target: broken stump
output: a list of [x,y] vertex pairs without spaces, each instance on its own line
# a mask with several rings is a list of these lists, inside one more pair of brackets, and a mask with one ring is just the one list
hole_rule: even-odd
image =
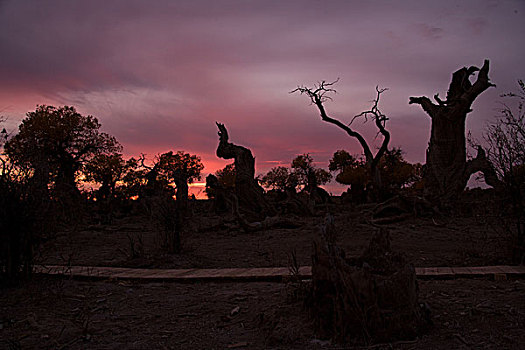
[[323,228],[321,240],[314,242],[314,250],[312,260],[312,276],[311,311],[318,336],[332,339],[340,343],[373,343],[412,339],[419,334],[427,323],[427,315],[418,301],[418,289],[414,267],[406,262],[402,255],[395,253],[391,250],[389,234],[386,229],[379,230],[372,239],[369,246],[361,257],[354,259],[346,259],[344,253],[335,243],[335,228],[333,220],[330,216]]

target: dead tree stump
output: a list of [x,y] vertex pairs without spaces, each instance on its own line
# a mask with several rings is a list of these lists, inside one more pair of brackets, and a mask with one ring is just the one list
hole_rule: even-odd
[[[434,97],[436,104],[426,96],[409,98],[409,104],[419,104],[430,117],[432,122],[430,139],[426,157],[426,166],[424,181],[426,196],[442,207],[447,207],[456,201],[458,197],[464,190],[471,175],[479,171],[483,172],[487,184],[494,187],[499,186],[499,181],[492,166],[488,160],[482,148],[478,146],[478,152],[476,158],[467,161],[465,129],[467,115],[472,111],[471,107],[477,97],[486,90],[495,85],[491,83],[488,75],[489,69],[489,60],[485,60],[483,66],[479,68],[474,66],[462,68],[453,73],[446,100],[441,100],[438,93]],[[472,84],[469,79],[476,72],[478,72],[476,81]]]
[[391,251],[389,234],[386,229],[379,230],[372,239],[368,248],[359,259],[346,259],[343,251],[335,245],[333,218],[329,218],[322,230],[322,239],[314,243],[312,274],[311,310],[317,332],[320,337],[329,338],[341,343],[371,343],[413,339],[421,332],[428,321],[427,315],[418,302],[418,289],[414,267],[406,262],[404,257]]
[[229,142],[229,136],[226,127],[220,123],[216,123],[218,127],[219,143],[216,153],[219,158],[228,159],[234,159],[236,175],[235,180],[235,195],[237,196],[239,207],[244,211],[251,214],[256,217],[275,216],[276,212],[272,205],[264,198],[264,191],[255,178],[255,159],[249,149]]

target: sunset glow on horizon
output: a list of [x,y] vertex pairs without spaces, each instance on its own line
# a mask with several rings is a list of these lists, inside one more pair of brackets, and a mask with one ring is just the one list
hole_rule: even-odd
[[[467,128],[476,139],[482,139],[482,128],[498,114],[500,94],[516,90],[516,80],[525,78],[523,38],[525,5],[524,1],[402,1],[240,1],[116,1],[106,2],[53,0],[45,1],[0,1],[0,77],[0,115],[7,117],[7,129],[14,133],[25,114],[41,104],[74,106],[81,114],[97,116],[104,131],[114,135],[124,147],[125,157],[147,154],[149,159],[162,152],[182,150],[200,156],[205,167],[202,181],[192,185],[192,190],[201,193],[205,177],[232,162],[217,158],[215,152],[218,141],[216,121],[227,125],[231,142],[250,148],[256,159],[256,174],[264,173],[274,166],[288,166],[298,154],[311,153],[317,166],[325,168],[334,152],[342,148],[354,154],[362,153],[358,143],[336,127],[321,121],[317,110],[305,96],[289,93],[299,85],[310,86],[319,81],[340,79],[335,87],[338,92],[326,105],[328,113],[346,123],[358,113],[369,108],[377,86],[390,88],[381,97],[380,108],[390,119],[386,125],[392,136],[391,147],[401,147],[410,162],[424,162],[431,122],[419,106],[408,106],[408,96],[445,96],[452,73],[463,66],[481,66],[484,59],[490,59],[490,79],[498,86],[482,93],[467,120]],[[355,126],[376,146],[380,143],[373,125],[355,122]],[[342,187],[327,185],[336,194]]]

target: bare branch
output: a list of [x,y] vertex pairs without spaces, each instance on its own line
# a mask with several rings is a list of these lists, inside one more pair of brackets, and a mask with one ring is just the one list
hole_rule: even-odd
[[147,166],[145,163],[146,155],[143,153],[142,152],[138,160],[140,162],[141,166],[142,167],[151,171],[152,170],[154,170],[154,167]]
[[300,92],[301,94],[305,94],[310,98],[312,103],[315,104],[318,102],[324,103],[328,100],[332,100],[332,98],[327,94],[332,93],[336,93],[338,92],[334,89],[330,87],[334,85],[339,81],[339,77],[335,81],[331,82],[322,81],[315,84],[313,88],[309,88],[304,86],[299,86],[295,89],[289,92],[291,93]]

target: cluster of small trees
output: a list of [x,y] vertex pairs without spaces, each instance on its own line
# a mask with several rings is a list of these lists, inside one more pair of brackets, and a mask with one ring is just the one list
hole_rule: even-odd
[[[283,191],[300,188],[308,190],[314,186],[327,184],[332,178],[331,172],[336,173],[335,180],[340,184],[350,186],[350,191],[363,191],[372,184],[372,177],[364,159],[357,155],[352,155],[344,150],[337,150],[329,161],[329,171],[316,167],[310,154],[299,155],[291,162],[291,168],[281,166],[272,168],[268,173],[260,177],[261,184],[268,189]],[[421,164],[412,164],[406,161],[400,148],[395,148],[385,151],[379,162],[378,167],[383,183],[383,190],[392,193],[415,184],[421,180]]]
[[93,191],[95,200],[106,200],[118,197],[128,198],[148,194],[148,190],[171,192],[176,188],[179,197],[187,196],[187,184],[199,179],[203,166],[199,157],[181,151],[175,152],[171,151],[156,156],[152,161],[153,165],[147,166],[144,154],[138,159],[133,158],[125,159],[121,153],[122,147],[113,136],[100,131],[100,124],[94,116],[84,116],[77,112],[74,107],[65,106],[59,108],[41,105],[37,107],[36,111],[28,113],[26,118],[22,121],[17,134],[10,138],[6,136],[2,161],[5,167],[9,167],[11,172],[24,177],[30,182],[35,192],[44,199],[65,199],[78,198],[80,194],[80,182],[99,185],[98,189]]
[[316,167],[310,154],[306,153],[298,156],[291,161],[291,168],[280,166],[272,168],[264,175],[260,177],[260,181],[264,187],[273,190],[281,191],[303,189],[307,191],[313,187],[325,184],[330,181],[332,177],[329,172],[321,168]]
[[[2,282],[17,281],[22,273],[30,273],[34,247],[46,233],[46,228],[56,222],[78,218],[87,198],[103,208],[99,212],[112,211],[108,203],[136,198],[163,197],[165,207],[174,207],[170,202],[176,189],[177,208],[168,212],[170,228],[174,212],[181,217],[188,214],[186,206],[188,195],[188,184],[200,179],[204,167],[199,157],[182,151],[159,154],[148,165],[145,157],[124,159],[121,146],[113,136],[100,131],[101,126],[96,117],[80,115],[72,106],[57,107],[41,105],[33,112],[29,112],[19,127],[18,133],[10,137],[5,129],[1,133],[0,147],[1,151],[0,188],[0,261]],[[81,182],[88,184],[88,189],[81,192]],[[170,250],[176,251],[181,247],[175,243]],[[93,184],[99,184],[98,189],[90,189]],[[178,235],[174,228],[172,233]]]

